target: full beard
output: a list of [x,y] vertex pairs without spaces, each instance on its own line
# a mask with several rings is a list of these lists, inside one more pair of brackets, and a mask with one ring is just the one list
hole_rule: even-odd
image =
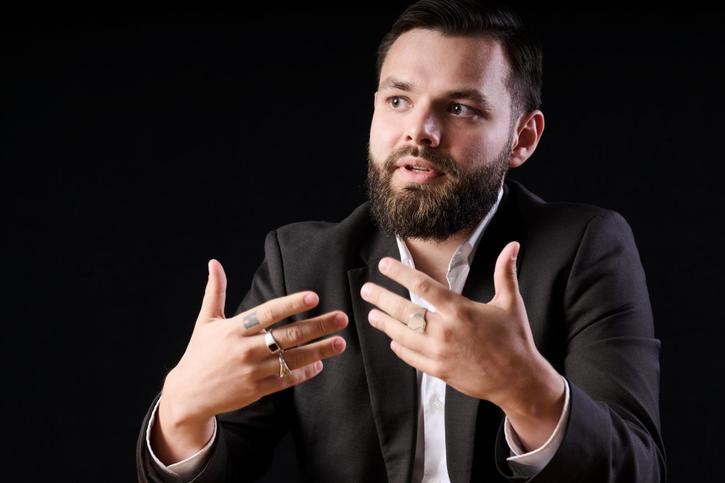
[[[508,142],[500,154],[491,162],[470,170],[462,170],[453,159],[447,158],[428,148],[406,147],[395,152],[386,159],[381,168],[377,166],[368,150],[368,175],[367,182],[373,220],[379,228],[390,235],[425,240],[444,241],[452,235],[474,227],[491,209],[497,200],[500,187],[508,170],[508,165],[510,142]],[[439,182],[427,184],[410,183],[397,191],[392,190],[391,181],[396,168],[395,164],[399,158],[408,155],[415,156],[426,160],[445,176]]]

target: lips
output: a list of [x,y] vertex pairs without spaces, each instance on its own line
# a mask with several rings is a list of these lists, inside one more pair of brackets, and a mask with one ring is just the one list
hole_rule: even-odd
[[444,173],[434,168],[432,164],[426,160],[421,158],[407,156],[398,160],[395,165],[398,169],[402,168],[410,172],[420,174],[425,174],[429,176],[434,176],[443,175]]
[[407,156],[398,160],[395,164],[395,171],[403,182],[409,183],[424,184],[432,182],[446,174],[434,168],[432,163],[420,158]]

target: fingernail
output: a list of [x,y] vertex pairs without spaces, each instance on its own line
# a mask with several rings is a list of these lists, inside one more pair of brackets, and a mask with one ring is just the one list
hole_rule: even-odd
[[379,264],[379,268],[381,272],[383,272],[387,271],[390,265],[390,261],[388,258],[384,258],[380,260]]
[[370,324],[374,326],[376,325],[377,317],[377,313],[373,310],[371,310],[368,315],[368,319]]
[[345,343],[344,339],[338,338],[333,341],[333,349],[338,352],[342,351],[345,347]]
[[318,299],[317,295],[313,293],[309,293],[304,296],[304,301],[306,305],[312,305],[316,303]]
[[318,361],[314,363],[314,371],[318,373],[322,371],[323,365],[322,361]]
[[361,289],[361,293],[363,297],[366,297],[370,295],[371,289],[370,285],[366,283],[366,284],[363,285]]
[[342,313],[337,313],[335,316],[335,322],[337,326],[343,326],[346,321],[346,315]]

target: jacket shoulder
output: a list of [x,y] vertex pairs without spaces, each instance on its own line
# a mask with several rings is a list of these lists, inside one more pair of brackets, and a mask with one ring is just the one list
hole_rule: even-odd
[[291,223],[280,227],[275,231],[280,250],[284,253],[292,253],[312,256],[325,251],[331,258],[340,257],[346,258],[352,254],[358,254],[361,246],[366,243],[375,232],[375,227],[370,217],[369,210],[369,202],[360,205],[345,218],[338,222],[320,221],[307,221]]
[[522,183],[508,178],[506,182],[509,188],[513,206],[520,216],[525,231],[545,236],[557,233],[567,236],[579,234],[594,220],[605,220],[605,224],[612,223],[616,225],[628,225],[623,216],[615,210],[581,202],[559,201],[546,201],[526,188]]

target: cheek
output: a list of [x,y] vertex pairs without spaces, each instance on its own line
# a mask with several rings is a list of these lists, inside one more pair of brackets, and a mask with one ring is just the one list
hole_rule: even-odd
[[483,164],[488,164],[498,157],[501,149],[501,140],[496,137],[493,133],[482,135],[475,135],[457,140],[452,144],[459,149],[453,149],[452,155],[458,162],[469,168]]
[[372,117],[369,142],[370,146],[370,150],[375,159],[380,160],[385,158],[391,153],[395,146],[398,135],[396,126],[386,116],[382,115],[376,110]]
[[465,169],[469,169],[488,159],[486,145],[482,143],[480,138],[478,139],[472,137],[468,138],[464,137],[454,139],[448,138],[446,147],[450,155],[459,165]]

